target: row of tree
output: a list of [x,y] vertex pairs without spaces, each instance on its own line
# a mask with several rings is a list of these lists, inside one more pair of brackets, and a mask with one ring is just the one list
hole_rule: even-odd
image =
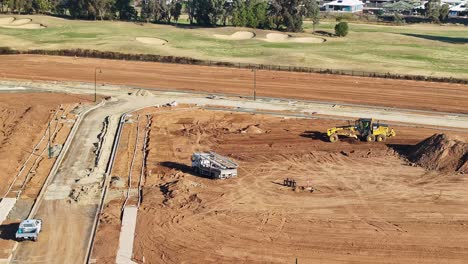
[[284,28],[290,31],[301,31],[304,17],[311,18],[315,23],[319,23],[319,8],[317,0],[139,0],[136,5],[142,9],[138,14],[134,7],[134,0],[0,0],[0,5],[3,11],[7,10],[18,13],[49,13],[57,15],[83,19],[117,19],[129,21],[135,21],[139,20],[147,22],[168,23],[177,22],[182,12],[187,12],[190,23],[206,26],[226,25],[243,26],[255,28]]

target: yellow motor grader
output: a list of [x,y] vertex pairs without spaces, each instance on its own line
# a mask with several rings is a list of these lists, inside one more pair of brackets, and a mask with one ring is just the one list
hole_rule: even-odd
[[394,130],[389,128],[387,124],[381,124],[373,119],[365,118],[361,118],[356,120],[354,125],[335,127],[328,129],[327,132],[330,142],[335,142],[339,141],[339,136],[352,137],[358,139],[365,140],[368,142],[372,142],[376,141],[381,142],[386,141],[387,138],[397,136]]

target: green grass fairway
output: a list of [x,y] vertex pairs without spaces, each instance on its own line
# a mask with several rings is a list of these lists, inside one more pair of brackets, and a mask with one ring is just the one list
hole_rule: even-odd
[[[48,27],[44,29],[20,29],[0,28],[0,45],[22,50],[29,49],[57,49],[78,48],[129,53],[144,53],[179,56],[183,56],[221,61],[306,66],[310,67],[370,71],[452,77],[468,79],[468,27],[464,26],[416,25],[396,26],[357,24],[350,24],[350,32],[346,38],[329,38],[323,43],[270,42],[264,41],[266,34],[274,31],[269,31],[227,27],[211,28],[192,28],[187,25],[179,27],[164,25],[146,24],[142,25],[125,22],[68,20],[45,16],[13,16],[17,18],[32,18],[34,22],[43,24]],[[243,30],[256,32],[256,38],[245,40],[230,40],[214,38],[213,34],[231,34]],[[136,37],[149,37],[160,38],[168,41],[165,45],[147,44],[136,41]],[[333,32],[334,22],[322,22],[317,29]],[[305,22],[306,33],[292,34],[298,37],[311,37],[312,24]],[[4,14],[0,18],[9,16]]]

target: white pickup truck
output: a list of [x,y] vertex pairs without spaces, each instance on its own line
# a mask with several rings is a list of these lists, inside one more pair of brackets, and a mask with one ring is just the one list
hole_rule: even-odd
[[42,220],[36,219],[30,219],[26,220],[23,220],[20,224],[15,236],[17,240],[28,240],[37,241],[39,233],[41,232],[42,226]]

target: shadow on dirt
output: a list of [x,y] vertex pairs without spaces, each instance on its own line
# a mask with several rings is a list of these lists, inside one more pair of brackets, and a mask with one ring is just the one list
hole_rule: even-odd
[[[305,131],[299,136],[304,137],[319,140],[320,140],[323,142],[331,143],[327,134],[319,131]],[[340,136],[339,139],[339,141],[344,142],[351,144],[358,144],[362,143],[361,140],[350,137]]]
[[176,162],[167,161],[163,162],[160,162],[159,165],[160,165],[167,168],[174,169],[178,170],[185,173],[193,173],[193,171],[191,167],[185,164],[180,163]]
[[387,147],[392,149],[401,156],[405,158],[408,158],[413,150],[414,149],[414,145],[398,144],[387,144]]
[[329,141],[328,137],[326,133],[323,133],[319,131],[305,131],[299,136],[303,137],[320,140],[324,142],[329,142]]
[[15,237],[16,231],[18,230],[19,224],[20,223],[9,223],[11,224],[0,225],[0,239],[5,240],[16,240]]
[[166,161],[167,162],[162,162],[158,164],[160,165],[167,168],[174,169],[178,170],[184,173],[190,174],[197,177],[204,178],[210,178],[210,177],[196,173],[192,168],[193,167],[188,166],[188,165],[176,162]]

